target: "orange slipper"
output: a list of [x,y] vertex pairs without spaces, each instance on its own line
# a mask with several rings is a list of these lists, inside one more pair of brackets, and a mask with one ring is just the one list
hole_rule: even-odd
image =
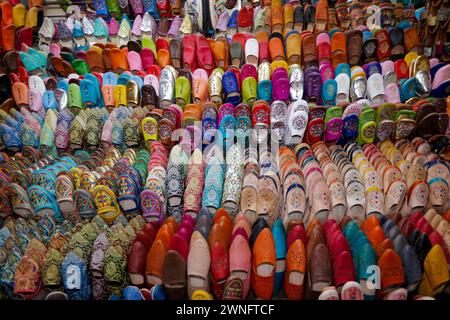
[[6,26],[12,24],[13,24],[13,9],[12,5],[9,1],[5,1],[1,3],[0,2],[1,20],[1,26]]
[[405,280],[404,276],[404,272],[401,258],[392,249],[388,249],[379,257],[378,263],[381,273],[381,284],[383,291],[398,287],[403,284]]
[[301,33],[301,39],[302,57],[304,64],[306,64],[317,60],[317,56],[316,41],[315,35],[310,32],[306,31]]
[[228,50],[227,46],[225,42],[220,40],[218,40],[211,44],[210,42],[210,44],[215,60],[216,65],[224,70],[226,70],[228,66]]
[[87,57],[87,61],[89,68],[91,72],[98,72],[103,73],[105,70],[102,53],[103,50],[99,47],[95,46],[92,46],[86,53]]
[[159,49],[157,53],[157,59],[158,65],[162,68],[166,67],[166,66],[170,65],[170,52],[166,49]]
[[268,43],[269,39],[267,32],[263,30],[262,30],[255,33],[255,38],[259,43],[264,42]]
[[405,50],[408,52],[415,51],[413,52],[418,52],[420,44],[420,40],[418,36],[417,31],[415,28],[412,27],[405,30],[404,31],[404,36]]
[[54,56],[49,59],[57,72],[64,77],[66,77],[70,74],[75,72],[73,68],[70,63],[64,60],[60,57],[59,57]]
[[271,58],[272,61],[283,60],[285,60],[284,48],[281,39],[277,38],[278,37],[273,37],[269,42],[269,50]]
[[3,52],[9,51],[14,49],[15,43],[15,26],[12,24],[11,24],[4,26],[2,29],[2,36],[1,34],[2,41]]
[[120,74],[121,73],[125,71],[128,71],[128,64],[127,59],[125,54],[123,50],[116,48],[114,48],[110,50],[110,55],[112,63],[112,67],[115,72]]
[[326,0],[319,0],[316,5],[315,18],[315,33],[318,33],[323,32],[326,30],[328,21],[328,1]]
[[331,42],[332,62],[333,68],[335,68],[341,63],[347,63],[347,55],[346,38],[344,33],[339,31],[333,34],[331,38]]
[[255,241],[253,248],[251,280],[251,286],[256,297],[267,300],[271,298],[274,286],[275,270],[276,258],[275,251],[275,247],[272,235],[269,228],[264,228],[259,234]]
[[302,240],[298,239],[288,248],[288,251],[286,257],[286,268],[284,280],[284,287],[287,298],[291,300],[298,300],[302,299],[304,290],[304,280],[306,269],[306,252]]
[[281,5],[275,5],[275,7],[272,3],[271,16],[271,33],[273,33],[277,32],[282,33],[283,31],[283,20],[284,22],[283,11]]
[[228,213],[224,208],[219,208],[216,213],[213,219],[214,223],[218,223],[219,219],[223,216],[226,217],[231,223],[231,218]]

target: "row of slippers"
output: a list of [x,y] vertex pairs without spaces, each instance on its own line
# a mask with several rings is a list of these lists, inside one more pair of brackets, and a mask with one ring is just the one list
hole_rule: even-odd
[[[354,141],[361,143],[371,143],[376,140],[383,141],[391,137],[397,139],[406,138],[416,134],[427,137],[446,132],[448,124],[448,106],[444,99],[414,99],[407,104],[381,103],[374,109],[367,100],[324,108],[300,99],[287,104],[281,100],[276,100],[270,104],[264,100],[257,100],[253,104],[237,102],[231,99],[240,99],[239,90],[229,95],[230,102],[218,106],[212,102],[203,102],[198,97],[195,104],[189,103],[189,82],[184,76],[177,79],[175,89],[183,88],[188,90],[177,90],[177,94],[160,91],[160,97],[154,87],[159,85],[156,76],[151,77],[153,85],[145,83],[139,91],[139,85],[124,73],[118,79],[114,73],[106,73],[102,79],[104,84],[100,89],[97,75],[87,73],[81,81],[73,78],[68,82],[49,79],[46,85],[39,76],[29,76],[28,86],[22,82],[15,82],[12,87],[13,99],[5,100],[0,116],[2,147],[14,152],[25,146],[44,148],[56,156],[58,150],[78,149],[86,147],[90,149],[105,145],[136,147],[144,143],[159,140],[169,147],[173,145],[172,134],[178,129],[185,129],[181,137],[192,148],[205,147],[211,143],[228,148],[235,138],[254,141],[265,144],[270,136],[271,141],[294,145],[304,141],[312,144],[319,141],[330,143]],[[173,75],[168,67],[162,70],[162,78],[168,78],[160,84],[166,84],[173,90]],[[279,83],[288,75],[284,68],[279,68],[273,75],[280,75]],[[449,159],[445,149],[440,156]],[[206,87],[206,78],[202,77],[203,81]],[[198,88],[200,81],[194,81]],[[175,97],[178,104],[173,104]]]
[[[288,1],[283,5],[300,6],[306,6],[311,5],[313,9],[307,11],[313,11],[309,15],[315,18],[315,10],[317,7],[334,18],[330,21],[340,20],[344,19],[346,24],[350,25],[350,16],[356,20],[365,19],[367,15],[376,10],[380,10],[387,24],[394,19],[401,18],[402,14],[408,16],[415,14],[411,4],[396,3],[392,3],[388,1],[377,1],[370,3],[363,1],[352,1],[350,4],[343,1],[313,1],[312,5],[307,1]],[[143,15],[146,11],[157,17],[170,18],[184,14],[183,9],[183,4],[177,1],[169,4],[169,1],[162,1],[156,4],[151,3],[144,1],[133,1],[116,4],[115,1],[106,2],[102,0],[92,2],[97,15],[107,18],[110,16],[116,18],[120,18],[122,14]],[[212,17],[215,13],[220,15],[225,10],[231,11],[237,8],[239,5],[238,1],[234,0],[224,3],[208,3],[187,1],[186,7],[189,11],[193,6],[197,7],[200,16],[203,16],[202,11],[206,9],[212,15],[210,20],[217,21]],[[268,8],[282,5],[282,2],[272,1],[262,1],[256,0],[241,6],[241,9],[249,10],[261,7]],[[319,20],[324,17],[319,15]]]
[[[89,46],[96,45],[101,48],[128,47],[128,52],[135,51],[140,54],[143,49],[147,48],[151,50],[153,56],[146,57],[154,63],[144,62],[148,64],[158,64],[162,67],[171,63],[169,56],[173,55],[180,62],[179,66],[175,65],[177,69],[184,67],[192,71],[197,65],[201,65],[203,60],[207,60],[213,57],[209,62],[225,68],[229,66],[228,55],[232,56],[230,60],[232,65],[235,58],[240,67],[244,62],[246,42],[251,39],[252,46],[255,38],[259,44],[252,52],[256,59],[255,64],[267,61],[285,59],[289,64],[298,63],[307,64],[315,60],[319,61],[324,58],[333,61],[333,68],[340,63],[348,63],[352,66],[373,61],[396,60],[404,58],[407,53],[412,51],[416,52],[420,51],[420,42],[416,30],[406,21],[401,27],[396,27],[388,31],[384,29],[373,32],[366,29],[349,31],[344,33],[339,29],[334,29],[328,33],[321,33],[316,36],[308,31],[299,32],[294,30],[283,35],[278,32],[272,33],[269,38],[267,31],[258,31],[253,35],[245,32],[233,34],[229,42],[224,38],[217,40],[208,39],[207,44],[197,43],[206,37],[199,35],[185,35],[179,40],[177,35],[173,34],[167,38],[159,37],[155,40],[151,36],[141,40],[134,37],[117,38],[115,42],[108,43],[108,38],[93,38]],[[63,52],[72,53],[73,59],[78,58],[86,60],[87,44],[72,52],[72,46],[66,44],[60,45],[54,43],[49,45],[43,54],[50,51],[54,56],[59,56]],[[197,59],[194,54],[198,45],[199,51],[206,51]],[[104,61],[97,67],[106,67],[110,65]],[[27,52],[23,44],[16,49]],[[164,55],[163,59],[158,59],[160,55]]]
[[[98,216],[92,219],[74,224],[68,220],[58,223],[46,214],[42,214],[36,221],[20,218],[8,219],[1,230],[2,237],[1,256],[3,261],[0,273],[0,280],[3,298],[39,299],[43,299],[41,290],[63,285],[71,300],[86,300],[91,298],[91,292],[98,293],[102,291],[110,295],[122,293],[122,288],[126,286],[126,261],[128,253],[136,237],[146,225],[144,220],[140,215],[129,220],[125,219],[110,227]],[[78,271],[75,275],[78,286],[74,287],[70,285],[69,273],[76,267]],[[96,278],[96,273],[104,275],[100,279]]]
[[[265,4],[243,5],[240,10],[233,10],[236,4],[227,3],[225,9],[221,3],[215,4],[214,10],[207,13],[211,18],[210,27],[218,33],[230,31],[248,31],[268,27],[270,32],[270,25],[279,25],[286,30],[291,29],[293,24],[300,32],[304,27],[313,30],[317,20],[317,31],[330,30],[337,27],[347,30],[350,26],[356,29],[357,25],[366,25],[373,29],[395,26],[397,20],[407,19],[414,23],[416,19],[415,15],[420,15],[421,11],[415,14],[414,7],[403,9],[403,4],[396,4],[384,3],[381,7],[377,5],[367,6],[355,2],[350,13],[346,4],[339,4],[337,11],[333,8],[329,10],[327,1],[320,1],[314,5],[304,4],[304,8],[301,4],[292,3],[283,4],[275,2]],[[144,20],[149,20],[145,17],[145,13],[154,18],[158,18],[156,12],[149,10],[138,10],[139,14],[135,12],[135,20],[131,29],[127,16],[122,16],[127,20],[128,27],[125,26],[121,33],[126,36],[126,32],[133,29],[136,36],[140,35],[141,16],[144,15]],[[183,25],[187,28],[185,34],[191,33],[203,28],[203,14],[196,13],[199,21],[192,21],[189,13],[186,17],[189,21],[184,21]],[[114,14],[111,22],[109,34],[114,35],[119,30],[117,20],[122,17]],[[93,33],[84,20],[84,29],[86,35]],[[168,28],[166,19],[162,19],[161,28]],[[72,21],[70,21],[69,30],[73,30]],[[187,6],[190,13],[192,5],[188,3]],[[179,19],[179,14],[175,14],[173,19]],[[105,17],[105,11],[98,15]],[[201,5],[196,9],[201,12]],[[176,24],[180,25],[181,19]],[[76,28],[81,29],[81,24]],[[176,1],[174,5],[180,5]],[[61,25],[62,30],[66,28]],[[228,12],[232,12],[230,17]],[[193,25],[198,22],[198,26]]]
[[[119,24],[114,18],[107,23],[100,17],[92,21],[85,16],[79,20],[71,18],[67,22],[61,21],[55,26],[51,19],[45,17],[39,31],[39,49],[48,52],[50,43],[58,43],[64,47],[80,50],[86,50],[86,46],[91,46],[97,42],[104,43],[109,41],[121,46],[125,45],[130,40],[141,41],[145,44],[158,37],[177,38],[181,35],[188,35],[196,32],[198,28],[194,27],[189,15],[182,20],[178,15],[171,21],[162,19],[158,24],[150,14],[146,13],[142,16],[137,16],[132,24],[126,15]],[[317,30],[314,26],[314,21],[304,23],[301,16],[299,21],[287,16],[274,18],[265,24],[264,20],[272,17],[265,18],[265,8],[255,22],[254,28],[240,28],[234,29],[230,26],[237,15],[237,11],[226,22],[227,14],[221,16],[215,38],[230,37],[235,33],[249,32],[254,29],[254,32],[264,31],[270,34],[275,33],[286,35],[292,31],[302,32],[307,31],[317,33],[340,30],[347,30],[348,28],[339,27]],[[417,46],[419,41],[416,30],[413,26],[413,22],[404,19],[396,26],[405,29],[405,36],[408,45]],[[374,32],[384,27],[361,24],[352,30],[357,30]],[[291,16],[294,12],[291,4],[285,5],[285,11],[291,10]],[[253,26],[253,19],[250,19],[250,26]],[[383,28],[396,27],[392,25]],[[240,15],[244,10],[239,11]]]
[[[280,167],[271,153],[263,153],[258,157],[255,149],[246,149],[247,159],[236,144],[227,151],[225,163],[220,150],[212,150],[203,158],[200,150],[196,149],[190,158],[181,145],[176,145],[170,153],[159,143],[152,143],[152,156],[142,150],[134,157],[131,148],[125,154],[129,161],[117,161],[117,151],[113,148],[106,153],[107,158],[102,161],[102,152],[94,152],[97,156],[88,162],[84,152],[85,162],[76,169],[73,161],[67,166],[67,157],[62,158],[65,166],[55,164],[32,166],[31,170],[13,169],[9,161],[3,165],[5,172],[11,172],[11,177],[4,175],[3,196],[5,213],[15,212],[23,217],[29,217],[42,211],[51,212],[58,222],[65,216],[72,215],[75,207],[81,217],[93,216],[97,213],[108,222],[113,222],[123,212],[127,214],[142,212],[145,218],[161,221],[166,213],[178,220],[185,214],[195,215],[202,206],[214,213],[222,206],[231,213],[244,212],[252,222],[259,216],[264,216],[270,224],[280,217],[286,226],[291,219],[301,219],[307,223],[314,219],[325,220],[328,216],[340,222],[345,214],[359,222],[367,216],[373,214],[392,216],[400,212],[422,211],[426,206],[444,209],[448,206],[448,193],[450,176],[448,165],[431,152],[428,144],[418,138],[413,143],[403,143],[401,151],[389,141],[380,144],[381,151],[373,145],[369,145],[363,150],[356,145],[349,144],[345,149],[333,148],[332,152],[323,144],[316,144],[312,151],[308,145],[300,144],[295,149],[297,156],[287,147],[280,148]],[[422,152],[413,151],[415,147]]]
[[[261,44],[255,39],[242,39],[243,46],[238,41],[232,42],[229,58],[226,46],[222,41],[212,42],[212,50],[205,37],[199,36],[184,37],[184,47],[176,39],[169,43],[160,41],[157,59],[151,49],[136,49],[129,43],[131,51],[115,48],[102,48],[96,45],[78,58],[67,52],[61,52],[49,58],[54,74],[79,78],[74,72],[84,75],[90,72],[104,72],[109,69],[121,73],[129,70],[136,75],[137,82],[141,84],[145,74],[140,70],[145,69],[149,73],[160,77],[161,69],[172,64],[179,68],[183,66],[189,70],[196,70],[193,75],[181,70],[180,75],[195,82],[194,76],[203,75],[204,81],[193,96],[200,101],[206,100],[209,74],[209,84],[216,90],[208,94],[217,98],[217,103],[222,101],[222,87],[227,95],[242,90],[249,103],[257,99],[270,100],[280,100],[299,99],[303,97],[303,81],[310,89],[311,93],[305,92],[305,98],[311,102],[319,102],[332,105],[340,101],[359,100],[368,97],[373,103],[386,101],[394,103],[405,102],[414,97],[431,95],[440,98],[444,98],[449,84],[448,76],[450,72],[448,66],[436,59],[429,60],[424,56],[418,56],[414,51],[394,61],[385,59],[381,64],[374,61],[368,62],[361,67],[354,61],[348,66],[346,48],[335,49],[336,53],[331,56],[330,38],[322,33],[317,39],[318,56],[316,52],[316,46],[306,46],[306,39],[316,42],[312,34],[305,34],[303,38],[297,34],[293,34],[288,38],[294,41],[303,41],[303,52],[297,52],[296,46],[291,46],[292,51],[287,49],[289,66],[286,62],[281,41],[277,38],[272,38],[269,43],[266,59],[261,53]],[[42,74],[46,72],[46,59],[44,54],[29,47],[26,52],[10,51],[4,58],[4,62],[12,72],[17,70],[19,58],[30,74]],[[272,78],[277,68],[288,70],[295,85],[289,89],[287,76],[275,84]],[[305,68],[305,73],[317,74],[314,81],[304,80],[303,70],[299,67],[299,63],[311,66]],[[174,95],[175,85],[179,72],[172,70],[175,78],[170,87],[165,90],[169,95]],[[186,86],[181,94],[190,100],[190,82],[179,81]],[[203,53],[196,58],[195,52],[198,48]],[[317,72],[307,72],[315,68]],[[212,71],[215,64],[219,67]],[[268,63],[270,54],[272,63]],[[229,59],[233,63],[228,66]],[[18,81],[16,76],[12,82]],[[226,68],[226,73],[220,68]]]
[[[397,220],[369,216],[360,226],[349,218],[338,223],[331,218],[322,224],[315,219],[306,229],[300,221],[293,221],[286,229],[278,219],[270,228],[262,217],[252,225],[244,215],[238,215],[233,222],[225,210],[220,209],[213,218],[206,210],[201,210],[195,220],[186,214],[179,225],[170,217],[162,223],[146,223],[139,217],[108,227],[98,217],[73,226],[69,221],[59,225],[44,215],[36,225],[23,219],[9,220],[1,230],[2,238],[6,244],[14,237],[24,248],[13,247],[3,257],[6,261],[1,270],[2,288],[12,297],[14,293],[25,299],[72,299],[77,300],[98,299],[149,299],[154,300],[183,299],[188,295],[190,299],[216,299],[237,300],[252,297],[267,299],[283,297],[294,300],[303,299],[337,300],[340,294],[343,300],[370,300],[382,298],[390,300],[406,300],[409,293],[419,293],[421,299],[431,298],[445,290],[449,279],[447,264],[448,252],[440,232],[450,229],[448,223],[432,209],[424,215],[419,213]],[[367,285],[371,273],[368,266],[380,266],[381,289],[377,291]],[[57,292],[47,297],[48,292],[40,292],[47,286],[63,286],[64,293]],[[73,267],[80,271],[74,275],[80,285],[75,288],[70,285],[69,275]],[[125,280],[127,273],[131,284],[143,289],[124,287],[129,283]],[[440,220],[439,225],[433,228],[434,220]],[[46,230],[49,236],[42,236],[42,230]],[[276,263],[285,260],[285,265]]]

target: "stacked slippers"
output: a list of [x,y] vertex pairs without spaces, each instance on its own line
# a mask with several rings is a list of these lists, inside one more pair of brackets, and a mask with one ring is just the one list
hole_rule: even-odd
[[86,12],[74,5],[66,7],[67,19],[59,21],[44,16],[42,2],[3,1],[1,22],[0,134],[0,299],[49,300],[241,300],[245,299],[334,300],[413,300],[447,299],[450,292],[450,137],[450,71],[447,47],[431,26],[446,27],[445,14],[430,5],[383,2],[297,2],[265,1],[240,2],[186,1],[130,2],[95,0]]

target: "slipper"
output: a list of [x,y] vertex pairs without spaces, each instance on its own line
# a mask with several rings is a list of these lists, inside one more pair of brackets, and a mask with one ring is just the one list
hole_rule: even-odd
[[239,68],[240,68],[242,61],[242,48],[240,43],[236,41],[231,42],[230,51],[231,63],[235,66]]
[[42,24],[38,32],[39,36],[39,41],[38,48],[44,52],[48,52],[49,51],[49,47],[55,34],[55,27],[51,19],[47,17],[44,17]]
[[[29,74],[43,75],[44,71],[39,61],[34,57],[30,54],[21,51],[19,52],[20,60]],[[71,73],[68,71],[72,68],[68,62],[64,61],[59,57],[51,57],[50,60],[55,67],[56,71],[62,74],[61,72],[66,72]],[[68,69],[67,71],[64,69]],[[73,68],[71,71],[73,72]]]
[[303,108],[298,106],[306,106],[305,100],[301,100],[296,103],[290,104],[288,110],[287,114],[288,124],[288,133],[290,140],[290,144],[297,144],[302,143],[305,132],[307,128],[308,120],[308,112]]
[[309,32],[314,32],[315,24],[315,20],[316,10],[315,6],[311,5],[306,5],[304,8],[305,11],[304,16],[305,21],[306,25],[306,30],[311,31]]
[[416,89],[417,83],[416,78],[410,78],[410,79],[400,82],[400,97],[402,102],[404,102],[411,98],[413,98],[416,94]]
[[206,101],[208,94],[208,76],[205,70],[201,69],[197,69],[193,74],[192,77],[193,81],[192,90],[193,101],[198,104],[206,102]]
[[328,22],[328,1],[323,0],[319,0],[316,5],[315,18],[315,33],[320,33],[326,30]]
[[214,65],[214,61],[213,56],[211,49],[207,40],[204,36],[197,36],[196,39],[196,48],[198,57],[197,62],[198,60],[198,66],[203,69],[207,70],[208,74],[212,71]]
[[[122,21],[121,21],[118,33],[118,45],[119,47],[126,46],[129,40],[130,41],[131,40],[131,36],[132,30],[129,21],[126,19],[122,19]],[[97,19],[96,21],[96,27],[97,25]],[[99,42],[103,42],[101,41],[99,40]]]
[[317,61],[316,40],[314,34],[313,34],[309,32],[306,32],[301,35],[301,39],[302,43],[301,42],[302,54],[302,59],[304,64],[307,65],[315,61]]
[[31,47],[33,44],[32,36],[33,32],[32,28],[28,27],[24,27],[17,31],[16,30],[15,41],[15,47],[17,50],[21,50],[23,48]]
[[358,26],[360,26],[365,24],[365,17],[363,14],[363,7],[361,3],[357,2],[353,2],[350,6],[350,16],[352,20],[351,23],[354,30],[358,28]]
[[369,108],[364,110],[363,111],[359,118],[359,126],[358,141],[361,143],[372,143],[375,137],[376,133],[376,115],[375,110]]
[[390,59],[391,55],[391,48],[390,39],[388,31],[382,29],[374,32],[374,38],[378,40],[377,53],[378,61],[381,62],[387,59]]
[[227,102],[231,103],[236,106],[236,105],[240,103],[241,99],[239,92],[239,88],[238,81],[236,76],[233,72],[229,71],[228,71],[223,74],[222,79],[222,86],[225,92]]
[[377,104],[382,103],[385,99],[385,91],[383,81],[383,76],[379,73],[375,73],[370,76],[369,77],[367,81],[368,92],[368,96],[372,103],[373,104]]
[[397,84],[395,83],[390,83],[392,84],[388,84],[385,88],[385,94],[386,102],[391,103],[400,103],[401,99],[400,96],[400,92]]
[[259,45],[257,40],[255,39],[250,39],[246,41],[245,46],[245,59],[246,63],[251,64],[253,64],[256,68],[258,65],[259,49]]
[[416,29],[411,27],[404,30],[403,29],[404,35],[404,39],[405,51],[408,52],[419,52],[420,40]]
[[282,33],[283,31],[283,19],[284,21],[283,10],[281,4],[274,4],[271,8],[271,16],[270,14],[271,22],[271,33],[276,33],[274,32]]
[[447,90],[448,91],[449,90],[450,82],[448,77],[450,73],[450,67],[447,65],[437,70],[432,83],[432,88],[431,95],[434,97],[441,98],[445,98]]
[[396,27],[397,28],[392,28],[389,32],[391,47],[391,56],[393,61],[403,58],[404,54],[404,38],[403,29]]
[[[95,42],[104,43],[105,45],[108,41],[108,34],[109,36],[108,28],[105,21],[101,18],[96,18],[94,24],[94,36],[96,40]],[[120,34],[120,27],[119,29],[119,36]],[[122,28],[122,23],[121,26]]]
[[322,102],[326,105],[334,105],[336,104],[337,86],[337,82],[333,79],[328,79],[323,83],[322,88]]
[[304,87],[304,76],[303,71],[299,65],[291,65],[289,72],[290,92],[290,96],[293,101],[296,101],[302,99],[303,95]]
[[[278,77],[274,71],[274,73],[272,78],[273,88],[273,100],[275,100],[288,101],[290,93],[290,85],[288,77],[286,71],[282,76]],[[275,71],[279,70],[284,70],[279,68]]]
[[94,35],[94,27],[91,21],[85,16],[84,16],[81,21],[83,32],[85,38],[89,46],[93,46],[97,41],[97,40]]
[[293,20],[294,18],[293,24],[293,28],[300,33],[303,31],[303,26],[305,18],[304,17],[304,10],[302,6],[300,5],[296,5],[294,11],[294,15]]
[[347,63],[347,50],[345,34],[342,32],[335,32],[331,37],[331,51],[332,55],[331,55],[333,67],[336,68],[339,64],[343,63]]
[[253,77],[246,77],[242,82],[242,94],[243,102],[248,103],[251,105],[256,101],[257,95],[257,83],[255,78]]
[[353,78],[351,82],[350,95],[352,101],[354,102],[362,99],[366,99],[367,87],[367,82],[366,77],[362,75],[365,73],[357,73],[355,78],[351,77]]
[[253,7],[248,5],[243,5],[239,11],[237,19],[238,27],[238,32],[248,32],[253,25],[253,15],[254,17]]
[[122,16],[122,12],[118,2],[118,0],[114,0],[110,1],[107,1],[107,8],[110,15],[115,19],[120,20]]
[[346,33],[347,45],[347,51],[348,59],[350,66],[352,66],[359,65],[361,58],[362,54],[363,42],[363,35],[361,31],[357,30],[353,30]]
[[152,110],[158,106],[159,105],[158,96],[159,90],[159,86],[157,91],[152,85],[148,84],[144,84],[141,89],[141,93],[142,99],[141,101],[142,107],[147,107],[147,109]]
[[306,96],[310,102],[319,102],[321,96],[322,86],[322,77],[316,67],[310,67],[305,70],[305,82],[306,86],[305,91]]
[[189,80],[185,77],[182,76],[177,78],[175,86],[175,92],[177,104],[183,107],[188,104],[190,103],[191,89]]
[[318,55],[318,59],[319,63],[325,61],[330,61],[331,59],[331,52],[330,39],[327,33],[321,33],[317,35],[316,40],[317,49]]
[[376,135],[379,141],[383,141],[390,137],[394,131],[396,125],[394,120],[395,112],[395,107],[393,104],[383,103],[377,108],[376,116],[377,128]]
[[183,37],[182,41],[183,53],[183,66],[188,70],[194,71],[196,69],[197,61],[196,56],[197,52],[196,47],[196,36],[194,35],[188,35]]
[[20,3],[13,6],[12,11],[13,22],[15,27],[18,28],[20,28],[24,26],[25,24],[25,17],[27,13],[27,9],[24,7],[26,6],[21,3]]
[[342,102],[348,102],[349,100],[350,80],[349,76],[345,73],[340,73],[336,76],[335,80],[337,85],[336,92],[336,103],[338,104]]
[[345,140],[350,142],[356,139],[358,132],[358,127],[359,119],[357,114],[348,114],[343,117],[343,124],[342,135],[344,139]]
[[300,46],[301,42],[300,34],[296,31],[290,31],[286,36],[286,51],[287,61],[289,65],[296,64],[300,64],[301,62],[301,50]]
[[349,29],[351,21],[348,5],[347,3],[338,3],[340,4],[336,4],[336,11],[338,20],[338,24],[341,29],[345,30]]
[[7,3],[2,3],[0,6],[0,8],[2,12],[1,24],[4,26],[5,25],[13,24],[13,18],[14,20],[13,13],[13,4],[9,2],[5,2]]
[[[115,48],[114,48],[110,50],[110,55],[112,64],[112,68],[115,72],[120,74],[121,73],[129,70],[128,65],[128,64],[125,53],[121,49]],[[102,51],[105,52],[105,51],[106,50]]]
[[145,76],[144,81],[144,85],[150,85],[154,88],[157,95],[158,97],[159,95],[159,82],[158,77],[152,74],[148,74],[150,75]]
[[377,59],[377,52],[378,40],[374,38],[372,32],[368,31],[364,31],[363,34],[363,41],[364,51],[363,49],[364,57],[364,62],[367,63],[378,60]]
[[269,48],[271,59],[272,61],[285,60],[285,56],[284,49],[282,42],[279,37],[272,37],[269,42]]

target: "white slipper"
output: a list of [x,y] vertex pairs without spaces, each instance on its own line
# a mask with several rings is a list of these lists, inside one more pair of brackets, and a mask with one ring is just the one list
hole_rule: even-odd
[[129,23],[126,19],[122,19],[118,33],[119,39],[118,43],[119,47],[126,46],[130,40],[131,36],[131,27]]
[[385,98],[385,93],[383,76],[382,75],[378,73],[373,73],[369,78],[367,83],[369,100],[370,99],[372,103],[372,104],[376,104],[384,102]]
[[29,78],[28,85],[29,89],[34,89],[38,91],[42,96],[46,90],[46,87],[44,82],[42,78],[38,76],[34,75],[31,75]]
[[349,101],[349,97],[350,79],[347,73],[341,73],[336,76],[335,80],[337,84],[336,101],[337,104],[341,102],[347,102]]
[[293,67],[294,65],[291,65],[289,71],[290,93],[291,99],[294,100],[298,100],[302,99],[304,90],[304,75],[303,71],[301,67],[297,65],[299,67]]
[[89,45],[89,46],[93,46],[96,42],[97,44],[97,40],[94,34],[94,27],[92,23],[88,18],[84,16],[82,19],[83,33],[84,31],[85,37],[86,39]]
[[258,41],[256,39],[252,38],[253,39],[248,39],[245,44],[245,59],[246,63],[254,65],[256,67],[258,67],[259,47]]

